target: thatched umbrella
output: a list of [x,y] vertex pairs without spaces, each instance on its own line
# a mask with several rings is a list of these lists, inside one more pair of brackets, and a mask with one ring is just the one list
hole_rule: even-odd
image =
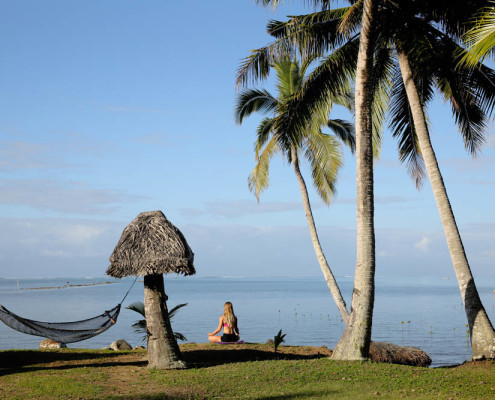
[[145,311],[147,330],[148,366],[153,368],[166,369],[186,368],[186,364],[181,358],[181,354],[171,327],[166,302],[167,298],[164,288],[163,274],[172,272],[187,275],[195,274],[193,263],[194,255],[182,233],[168,220],[161,211],[141,212],[124,230],[118,243],[110,257],[110,265],[106,272],[110,276],[120,278],[127,276],[144,276]]

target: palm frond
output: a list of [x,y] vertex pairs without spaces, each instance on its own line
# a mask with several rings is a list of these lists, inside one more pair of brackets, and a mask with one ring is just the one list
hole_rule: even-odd
[[[260,4],[265,7],[271,7],[272,9],[276,9],[280,4],[284,3],[284,0],[255,0],[256,3]],[[305,2],[309,4],[313,4],[315,6],[319,6],[324,9],[329,9],[333,0],[305,0]]]
[[169,319],[172,319],[176,314],[178,310],[188,305],[188,303],[182,303],[177,305],[168,311]]
[[140,302],[135,302],[126,307],[126,309],[128,309],[132,311],[134,311],[140,314],[144,317],[145,317],[145,314],[144,303]]
[[259,202],[260,195],[269,185],[269,167],[271,158],[280,150],[279,146],[275,137],[272,137],[263,150],[257,159],[257,162],[251,173],[248,178],[248,187],[250,191],[254,193]]
[[255,112],[267,113],[273,111],[277,108],[278,102],[266,89],[248,89],[242,91],[237,98],[234,115],[237,124],[242,124],[244,118],[249,116]]
[[314,186],[320,198],[327,204],[329,204],[336,191],[336,185],[338,172],[343,162],[343,157],[342,148],[339,142],[332,136],[318,131],[306,136],[307,146],[305,146],[305,158],[309,161],[311,168]]
[[435,54],[435,58],[430,62],[438,67],[434,71],[437,87],[446,100],[450,102],[455,120],[463,138],[466,150],[473,155],[478,154],[485,139],[487,116],[492,113],[495,102],[495,71],[479,63],[475,69],[457,63],[458,57],[466,53],[457,43],[446,37],[439,38],[440,47]]
[[390,110],[390,121],[389,125],[392,131],[392,136],[398,140],[398,144],[399,158],[400,162],[405,163],[409,174],[415,183],[417,190],[421,188],[424,179],[426,175],[424,162],[421,155],[418,141],[414,127],[414,123],[405,88],[399,72],[397,70],[396,84],[391,95],[392,98]]
[[187,339],[183,334],[178,332],[174,332],[174,336],[176,340],[185,341],[187,341]]
[[254,145],[255,155],[255,159],[258,160],[260,153],[270,138],[274,124],[275,124],[275,118],[268,118],[263,119],[257,129],[257,138]]
[[478,63],[483,62],[489,54],[493,59],[495,56],[495,7],[493,6],[485,8],[476,20],[475,26],[469,30],[463,35],[463,39],[467,47],[468,52],[461,58],[461,63],[469,67],[475,67]]
[[236,87],[246,86],[250,83],[254,83],[266,79],[269,74],[271,58],[268,46],[263,48],[252,50],[250,55],[243,60],[237,72]]
[[[136,333],[142,333],[144,334],[142,338],[143,342],[147,340],[147,330],[146,319],[142,319],[135,322],[132,326],[135,330]],[[134,302],[125,308],[136,312],[145,317],[145,307],[143,302]],[[188,305],[188,303],[183,303],[177,305],[168,311],[168,316],[170,320],[174,317],[178,310]],[[178,332],[173,332],[176,339],[178,340],[187,341],[186,337],[182,333]]]
[[355,151],[356,142],[354,126],[353,124],[347,121],[339,119],[329,119],[327,125],[327,126],[342,142],[348,146],[352,153],[356,152]]
[[373,65],[372,92],[373,92],[372,113],[373,156],[375,160],[380,157],[383,127],[385,122],[390,101],[390,92],[392,87],[394,72],[396,67],[393,59],[391,49],[383,41],[375,53]]
[[299,64],[287,58],[286,58],[273,64],[273,68],[277,71],[277,87],[279,94],[280,101],[284,101],[286,99],[291,97],[298,90],[302,83],[303,78],[300,73]]
[[280,41],[286,41],[285,45],[293,49],[293,53],[296,47],[302,56],[309,58],[322,56],[324,53],[337,48],[344,44],[354,30],[350,30],[343,32],[339,30],[342,17],[347,13],[348,7],[344,8],[317,12],[305,15],[291,16],[288,21],[283,22],[274,20],[270,21],[267,27],[268,33],[276,38]]
[[326,113],[328,119],[328,112],[332,104],[332,100],[338,93],[342,94],[349,91],[349,81],[354,76],[357,54],[357,41],[350,41],[327,57],[311,74],[295,97],[285,102],[280,108],[276,123],[274,127],[275,132],[283,132],[283,135],[294,144],[300,140],[300,137],[314,122],[315,115],[321,115]]
[[354,32],[361,22],[362,16],[363,4],[363,0],[358,0],[352,6],[347,8],[341,18],[341,21],[338,30],[343,33],[349,35]]

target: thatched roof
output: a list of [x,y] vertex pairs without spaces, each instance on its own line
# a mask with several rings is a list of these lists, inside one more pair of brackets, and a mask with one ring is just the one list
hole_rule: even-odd
[[106,272],[110,276],[119,278],[127,276],[142,276],[160,273],[182,273],[186,275],[192,275],[196,273],[193,263],[194,255],[182,233],[169,221],[161,211],[141,212],[124,230],[119,241],[110,257],[110,265]]

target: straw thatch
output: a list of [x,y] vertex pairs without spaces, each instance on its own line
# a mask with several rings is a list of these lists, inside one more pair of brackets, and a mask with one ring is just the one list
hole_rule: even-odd
[[429,366],[432,361],[428,354],[418,348],[399,346],[391,343],[379,342],[371,342],[370,349],[370,357],[372,361],[384,363],[389,363],[405,365],[425,367]]
[[194,255],[182,233],[168,220],[161,211],[141,212],[124,230],[119,241],[110,257],[110,265],[106,272],[109,276],[120,278],[127,276],[143,276],[152,274],[175,273],[181,273],[185,275],[192,275],[196,273],[193,263]]

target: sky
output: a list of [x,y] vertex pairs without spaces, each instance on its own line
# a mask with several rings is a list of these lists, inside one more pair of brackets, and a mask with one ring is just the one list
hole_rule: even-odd
[[[247,0],[198,0],[179,2],[156,0],[57,1],[19,0],[0,3],[0,278],[104,276],[108,260],[125,226],[143,211],[160,210],[183,232],[195,254],[197,276],[321,276],[308,232],[299,189],[291,167],[274,157],[270,171],[270,186],[258,202],[248,189],[247,178],[254,165],[253,141],[260,116],[251,116],[240,127],[234,123],[235,77],[242,59],[271,40],[264,30],[268,21],[311,11],[299,1],[287,2],[274,12]],[[382,156],[375,166],[375,223],[377,276],[454,276],[438,213],[428,180],[419,192],[397,158],[396,143],[385,130]],[[465,150],[447,105],[438,100],[429,109],[432,139],[473,273],[479,277],[495,275],[495,220],[493,208],[495,193],[495,137],[492,124],[488,127],[484,149],[474,160]],[[308,169],[304,167],[322,247],[336,276],[350,276],[354,273],[356,250],[355,158],[346,150],[345,163],[339,175],[338,192],[330,207],[323,205],[312,188]],[[337,108],[332,116],[352,120],[352,115]],[[271,80],[264,85],[273,90]]]

